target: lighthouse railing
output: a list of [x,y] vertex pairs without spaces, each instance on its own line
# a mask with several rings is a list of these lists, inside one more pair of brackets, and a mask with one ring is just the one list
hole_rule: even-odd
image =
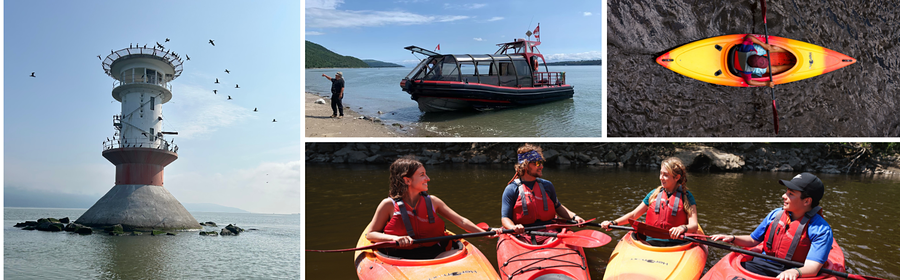
[[172,90],[172,85],[166,82],[162,81],[162,79],[157,80],[153,80],[144,78],[143,80],[139,79],[129,82],[122,81],[116,80],[113,83],[113,89],[118,88],[116,87],[132,84],[147,84],[160,86],[165,88],[171,92]]
[[103,142],[103,149],[104,151],[112,149],[125,148],[147,148],[164,150],[177,153],[178,149],[178,146],[171,142],[163,139],[157,139],[159,140],[148,143],[146,138],[121,138],[117,137]]

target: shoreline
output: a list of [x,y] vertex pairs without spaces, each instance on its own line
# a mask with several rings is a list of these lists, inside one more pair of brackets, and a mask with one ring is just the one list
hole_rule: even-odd
[[[315,93],[305,92],[305,137],[430,137],[439,135],[418,129],[417,123],[410,124],[394,123],[386,123],[376,116],[366,116],[348,108],[351,108],[344,102],[344,118],[340,119],[330,117],[332,113],[330,102],[330,97],[325,96],[321,96]],[[316,101],[320,99],[324,100],[325,104],[317,104]]]

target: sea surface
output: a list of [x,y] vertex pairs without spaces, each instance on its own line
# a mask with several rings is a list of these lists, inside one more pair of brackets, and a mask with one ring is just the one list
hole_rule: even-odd
[[[843,250],[850,273],[889,279],[900,279],[900,204],[900,175],[840,175],[818,174],[827,189],[821,204],[826,221],[832,226],[835,239]],[[309,249],[336,249],[353,248],[365,227],[371,220],[378,203],[389,195],[388,165],[306,164],[306,214],[311,220],[305,246]],[[771,210],[781,207],[784,188],[776,180],[792,178],[795,174],[784,172],[758,172],[724,173],[688,172],[688,187],[696,200],[700,224],[707,234],[749,234]],[[543,169],[544,178],[554,183],[561,203],[582,217],[603,220],[616,218],[633,210],[650,191],[659,184],[658,169],[588,167],[584,166],[548,166]],[[513,174],[511,165],[444,164],[427,166],[429,193],[439,197],[456,212],[476,223],[485,222],[494,227],[500,226],[500,203],[502,191]],[[308,253],[305,259],[307,279],[356,279],[352,253]],[[606,233],[612,237],[612,242],[601,247],[585,250],[592,279],[602,279],[612,251],[625,232],[614,230]],[[496,238],[471,238],[471,242],[496,266]],[[710,268],[729,252],[710,247],[705,269]],[[458,233],[465,232],[447,221],[447,228]]]
[[463,112],[423,113],[418,108],[416,101],[411,99],[409,94],[401,90],[400,81],[414,68],[410,67],[394,68],[339,69],[306,69],[306,87],[304,91],[330,97],[330,81],[321,76],[323,73],[333,77],[336,71],[342,71],[345,79],[345,94],[343,105],[366,116],[378,117],[388,124],[398,123],[406,127],[412,126],[440,136],[461,137],[602,137],[602,125],[603,103],[601,89],[601,74],[602,66],[549,66],[549,71],[566,72],[567,83],[574,86],[574,98],[535,106],[482,112],[473,111]]
[[[653,59],[674,48],[701,39],[728,34],[765,33],[759,0],[717,1],[681,0],[609,0],[608,5],[608,83],[608,136],[733,136],[774,137],[772,95],[769,88],[742,88],[714,85],[683,76],[658,65]],[[851,56],[859,61],[854,64],[822,75],[775,87],[780,127],[778,136],[801,137],[839,137],[864,136],[873,137],[900,137],[900,47],[900,2],[892,0],[871,0],[771,1],[767,2],[768,34],[812,43]]]
[[4,279],[300,279],[302,225],[300,215],[194,212],[190,213],[200,222],[214,221],[219,227],[203,227],[205,231],[219,231],[230,223],[245,229],[258,229],[242,233],[238,236],[200,236],[197,231],[179,232],[174,236],[111,236],[97,233],[84,236],[66,232],[48,232],[24,230],[14,227],[15,223],[47,217],[76,219],[87,209],[4,208]]

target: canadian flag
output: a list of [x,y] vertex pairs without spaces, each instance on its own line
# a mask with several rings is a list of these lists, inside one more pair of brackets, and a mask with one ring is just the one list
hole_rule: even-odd
[[540,30],[539,23],[536,28],[533,32],[534,35],[536,39],[538,39],[539,42],[540,40],[540,36],[539,34]]
[[440,44],[438,44],[435,49],[435,51],[439,51],[440,49]]

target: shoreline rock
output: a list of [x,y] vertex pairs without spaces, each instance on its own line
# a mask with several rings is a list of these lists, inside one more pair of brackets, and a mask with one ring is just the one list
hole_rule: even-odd
[[[884,151],[884,143],[662,143],[540,143],[548,165],[580,165],[603,166],[611,168],[634,167],[657,168],[663,159],[674,156],[679,157],[691,171],[728,172],[762,171],[777,172],[809,172],[827,174],[900,174],[900,154]],[[305,158],[307,163],[326,163],[385,164],[405,155],[414,155],[425,165],[452,164],[514,164],[516,157],[515,151],[522,143],[333,143],[307,143]]]

